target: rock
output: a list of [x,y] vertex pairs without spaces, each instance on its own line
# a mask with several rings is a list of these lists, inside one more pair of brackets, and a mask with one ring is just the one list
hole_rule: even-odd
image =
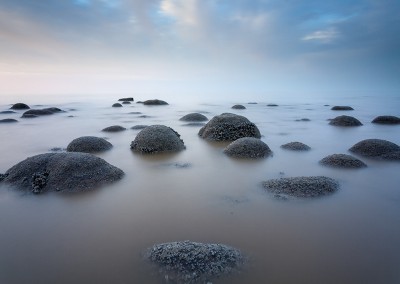
[[126,130],[127,129],[123,127],[118,125],[115,125],[107,127],[101,130],[104,132],[118,132]]
[[250,158],[254,159],[268,157],[273,153],[266,143],[257,138],[251,137],[244,137],[236,140],[231,143],[224,149],[224,153],[230,157],[239,158]]
[[208,121],[208,119],[205,115],[198,113],[190,113],[180,118],[181,121],[188,121],[197,122],[204,121]]
[[275,104],[270,103],[272,104],[267,104],[268,107],[276,107],[279,105]]
[[344,154],[335,154],[327,156],[326,157],[322,159],[319,163],[325,166],[327,166],[339,168],[359,168],[368,167],[365,163],[358,159],[350,155]]
[[49,107],[51,108],[37,109],[31,109],[23,113],[22,118],[31,118],[39,116],[51,115],[55,113],[61,112],[65,112],[64,111],[58,108],[54,107]]
[[91,136],[84,136],[75,139],[68,144],[67,149],[68,152],[79,152],[92,153],[104,151],[111,149],[113,146],[111,143],[106,140],[102,138]]
[[203,138],[207,140],[214,141],[233,141],[240,138],[245,137],[249,137],[262,138],[259,130],[255,124],[249,121],[246,117],[230,113],[224,113],[214,117],[204,126],[200,129],[198,135]]
[[27,105],[23,103],[17,103],[13,105],[13,107],[12,105],[10,109],[21,110],[29,109],[31,108]]
[[377,157],[388,154],[392,152],[400,151],[400,146],[396,144],[386,140],[376,139],[367,139],[359,142],[352,146],[349,150],[350,151],[354,153],[358,154],[362,156],[373,157]]
[[199,122],[192,122],[184,124],[181,126],[196,127],[202,127],[206,124],[205,123]]
[[390,124],[388,125],[396,124],[400,124],[400,118],[395,116],[378,116],[372,120],[372,123],[381,124]]
[[121,103],[123,104],[130,104],[132,103],[128,101],[124,101],[124,102]]
[[303,122],[307,122],[311,121],[311,120],[307,118],[304,118],[300,119],[296,119],[295,121],[301,122],[299,121]]
[[49,108],[45,108],[42,110],[46,111],[49,111],[53,113],[64,112],[64,111],[56,107],[51,107]]
[[162,100],[155,99],[153,100],[147,100],[142,103],[145,105],[168,105],[168,103]]
[[132,97],[129,97],[125,98],[121,98],[117,101],[128,102],[133,102],[134,100],[134,98]]
[[20,117],[23,118],[36,118],[40,116],[33,114],[22,114],[24,115]]
[[386,154],[381,155],[379,158],[383,160],[392,161],[400,161],[400,151],[393,151],[395,152],[390,152]]
[[144,102],[142,101],[138,101],[135,103],[140,104],[144,104]]
[[138,133],[134,140],[131,144],[131,149],[135,152],[143,154],[153,154],[165,152],[177,152],[185,149],[186,148],[178,133],[171,128],[163,125],[153,125],[145,128]]
[[0,119],[0,123],[14,123],[19,121],[15,119],[6,118],[8,119]]
[[351,127],[352,126],[362,126],[363,124],[357,119],[351,116],[341,115],[343,116],[340,116],[336,117],[329,122],[330,125],[337,126]]
[[234,273],[238,273],[244,264],[246,259],[238,249],[223,244],[201,243],[186,241],[174,242],[159,244],[147,249],[146,253],[144,254],[145,258],[158,267],[158,271],[161,277],[171,283],[183,284],[206,283],[220,277]]
[[2,174],[0,172],[0,182],[2,182],[7,176],[8,175]]
[[147,125],[136,125],[130,128],[133,130],[141,130],[147,127]]
[[300,151],[307,151],[311,149],[312,148],[303,143],[299,142],[289,142],[291,143],[284,144],[280,146],[282,148],[287,150]]
[[122,104],[118,103],[115,103],[111,106],[114,107],[123,107]]
[[17,112],[8,110],[6,111],[1,111],[0,114],[12,114]]
[[248,104],[259,104],[256,102],[248,102]]
[[352,107],[348,106],[334,106],[330,109],[332,110],[339,111],[345,111],[354,110]]
[[241,109],[246,109],[246,107],[242,105],[238,105],[240,104],[232,106],[232,109],[238,109],[243,110]]
[[267,191],[271,193],[285,196],[289,196],[301,198],[312,198],[331,194],[337,191],[339,187],[338,182],[331,178],[322,176],[312,176],[308,177],[295,177],[287,178],[273,179],[263,182],[263,186]]
[[143,114],[140,112],[129,112],[129,114]]
[[37,193],[56,191],[67,192],[80,192],[94,189],[99,186],[111,183],[122,178],[125,173],[116,167],[111,165],[102,159],[90,154],[69,152],[71,153],[50,153],[42,154],[30,157],[12,167],[5,173],[6,177],[4,178],[3,182],[21,190]]

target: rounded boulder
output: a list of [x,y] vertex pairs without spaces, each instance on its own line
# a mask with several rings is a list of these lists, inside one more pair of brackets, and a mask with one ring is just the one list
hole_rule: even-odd
[[13,107],[12,105],[10,109],[21,110],[30,109],[30,108],[27,104],[23,103],[17,103],[13,105]]
[[378,116],[372,120],[372,123],[379,124],[385,124],[389,125],[400,124],[400,118],[395,116]]
[[328,166],[338,168],[360,168],[367,167],[367,165],[362,161],[350,155],[344,154],[333,154],[323,158],[319,163],[325,166]]
[[288,150],[297,151],[307,151],[311,149],[312,148],[303,143],[299,142],[295,141],[297,142],[292,142],[281,145],[281,148]]
[[337,126],[351,127],[354,126],[362,126],[363,124],[357,119],[351,116],[341,115],[343,116],[340,116],[336,117],[329,122],[330,125]]
[[273,153],[266,143],[257,138],[251,137],[244,137],[236,140],[231,143],[224,149],[224,153],[230,157],[239,158],[247,158],[254,159],[268,157]]
[[92,153],[105,151],[110,149],[114,146],[111,143],[104,139],[99,137],[89,136],[84,136],[75,139],[68,144],[67,149],[68,152],[77,152]]
[[208,118],[204,115],[200,113],[190,113],[180,118],[181,121],[200,122],[203,121],[208,121]]
[[392,152],[400,151],[400,146],[396,144],[386,140],[378,139],[367,139],[359,142],[352,146],[349,150],[350,151],[359,155],[369,157],[378,157],[384,155],[386,155]]

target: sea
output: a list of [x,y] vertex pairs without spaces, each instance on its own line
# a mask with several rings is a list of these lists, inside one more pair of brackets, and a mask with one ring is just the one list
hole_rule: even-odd
[[[0,123],[0,174],[29,156],[63,150],[73,139],[83,136],[103,137],[113,144],[112,150],[95,154],[126,173],[121,181],[84,193],[67,194],[49,193],[37,195],[19,192],[0,184],[0,284],[51,284],[89,283],[106,284],[167,283],[143,258],[143,253],[154,244],[187,240],[206,243],[221,243],[240,249],[249,261],[239,274],[210,280],[210,283],[255,283],[337,284],[374,283],[395,284],[400,282],[400,163],[358,157],[369,166],[361,169],[335,169],[320,165],[319,160],[330,154],[350,154],[349,147],[364,139],[377,138],[400,144],[400,125],[372,125],[373,118],[380,115],[400,115],[400,96],[362,96],[266,97],[254,101],[251,97],[186,100],[176,96],[165,97],[160,93],[151,97],[132,94],[136,102],[119,108],[110,107],[123,96],[117,94],[97,96],[81,95],[0,97],[0,111],[8,110],[13,103],[24,102],[34,108],[57,107],[65,111],[54,115],[28,119],[21,118],[22,110],[12,114],[0,114],[0,119],[15,118],[18,123]],[[257,160],[237,160],[224,155],[223,150],[229,143],[210,143],[197,136],[200,126],[188,126],[179,118],[191,112],[199,112],[210,118],[228,112],[245,116],[257,125],[264,141],[274,153],[271,157]],[[314,199],[278,199],[263,189],[262,181],[284,177],[321,176],[337,179],[341,188],[334,194]],[[136,125],[157,125],[169,126],[179,133],[186,146],[186,150],[168,155],[144,155],[133,153],[129,146],[140,130],[130,129]],[[345,114],[355,116],[364,126],[343,128],[329,125],[329,119]],[[303,142],[311,147],[310,151],[298,152],[282,149],[280,145],[295,141]],[[146,106],[136,101],[156,98],[166,100],[169,106]],[[100,131],[110,125],[122,125],[127,131],[109,133]],[[346,105],[353,107],[354,111],[332,111],[331,106]],[[247,109],[237,111],[231,108],[235,104],[243,104]],[[305,118],[310,121],[296,121]]]

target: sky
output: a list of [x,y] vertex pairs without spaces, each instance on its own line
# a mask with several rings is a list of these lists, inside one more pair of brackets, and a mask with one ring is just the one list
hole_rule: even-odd
[[170,93],[178,96],[223,95],[242,96],[277,94],[281,95],[328,94],[350,94],[367,95],[400,94],[400,0],[251,0],[16,0],[0,0],[0,94],[77,94],[81,93],[156,94]]

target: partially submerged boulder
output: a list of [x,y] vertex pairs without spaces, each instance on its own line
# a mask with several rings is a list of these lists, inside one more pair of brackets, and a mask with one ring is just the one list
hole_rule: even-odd
[[142,103],[145,105],[168,105],[168,103],[162,100],[154,99],[152,100],[147,100]]
[[232,109],[238,109],[239,110],[246,109],[246,107],[242,105],[238,104],[233,106],[232,105]]
[[127,129],[123,127],[118,125],[115,125],[107,127],[101,130],[104,132],[118,132],[126,130]]
[[21,103],[17,103],[13,105],[13,107],[12,105],[10,109],[21,110],[30,109],[30,108],[27,104]]
[[115,103],[111,106],[113,107],[117,107],[118,108],[123,107],[122,104],[118,103]]
[[266,105],[269,107],[277,107],[278,105],[279,104],[271,103]]
[[22,118],[30,118],[34,117],[41,116],[51,115],[55,113],[63,112],[64,111],[60,109],[55,107],[49,107],[51,108],[35,109],[31,109],[23,113]]
[[140,131],[132,142],[130,148],[135,152],[143,154],[153,154],[167,152],[177,152],[185,149],[186,148],[178,133],[171,128],[163,125],[153,125],[147,127]]
[[121,98],[117,101],[128,102],[133,102],[134,100],[134,98],[132,97],[129,97],[125,98]]
[[0,114],[10,114],[17,113],[15,111],[7,110],[5,111],[0,111]]
[[18,120],[9,118],[5,119],[0,119],[0,123],[13,123],[18,122]]
[[100,158],[90,154],[69,152],[70,153],[50,153],[42,154],[27,158],[9,169],[5,174],[3,182],[21,190],[38,193],[54,191],[63,192],[79,192],[91,190],[95,188],[121,179],[125,175],[123,171]]
[[180,118],[181,121],[188,121],[195,122],[208,121],[208,118],[204,115],[200,113],[190,113]]
[[323,176],[311,176],[309,177],[297,177],[274,179],[268,180],[263,183],[263,187],[269,192],[274,194],[278,197],[282,197],[288,196],[302,198],[311,198],[318,197],[331,194],[337,191],[339,187],[339,183],[335,180],[331,178]]
[[130,128],[133,130],[141,130],[147,127],[149,125],[136,125]]
[[359,155],[369,157],[377,157],[388,154],[392,152],[400,151],[400,146],[396,144],[386,140],[378,139],[367,139],[359,142],[352,146],[349,150],[350,151]]
[[68,144],[67,149],[68,152],[78,152],[93,153],[105,151],[110,149],[114,146],[112,144],[103,138],[91,136],[84,136],[75,139]]
[[338,116],[333,119],[329,122],[330,125],[337,126],[351,127],[352,126],[362,126],[363,124],[357,119],[351,116],[341,115],[343,116]]
[[331,110],[338,111],[346,111],[355,110],[351,107],[349,106],[335,106],[331,108]]
[[311,149],[312,148],[303,143],[296,141],[294,142],[292,142],[281,145],[280,147],[287,150],[298,151],[307,151]]
[[224,149],[224,153],[230,157],[239,158],[249,158],[254,159],[268,157],[273,153],[266,143],[257,138],[251,137],[244,137],[236,140],[231,143]]
[[259,130],[255,124],[249,121],[246,117],[230,113],[224,113],[214,117],[204,126],[200,129],[198,135],[203,138],[207,140],[214,141],[233,141],[240,138],[245,137],[249,137],[262,138]]
[[384,124],[391,125],[400,124],[400,118],[395,116],[378,116],[372,120],[372,123],[380,124]]
[[204,243],[200,243],[188,241],[182,241],[180,242],[174,242],[157,244],[147,250],[144,256],[152,263],[157,266],[159,274],[165,281],[180,284],[208,283],[217,278],[234,273],[238,273],[244,264],[246,259],[238,249],[222,244]]
[[362,161],[350,155],[344,154],[333,154],[323,158],[323,159],[318,162],[324,166],[328,166],[338,168],[360,168],[367,167],[367,165]]
[[379,158],[383,160],[392,161],[400,161],[400,151],[393,151],[395,152],[390,152],[386,154],[381,155]]

